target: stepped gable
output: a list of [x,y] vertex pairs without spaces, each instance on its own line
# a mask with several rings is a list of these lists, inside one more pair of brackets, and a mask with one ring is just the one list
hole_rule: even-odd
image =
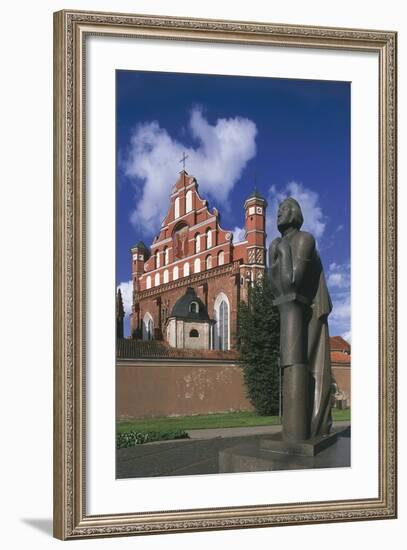
[[[247,301],[249,287],[264,275],[266,264],[266,236],[265,225],[267,202],[255,189],[241,204],[231,204],[241,216],[239,224],[243,238],[240,242],[234,243],[233,231],[224,229],[220,223],[220,212],[216,207],[210,208],[207,200],[200,196],[197,179],[182,169],[170,191],[168,209],[158,233],[152,241],[147,254],[144,243],[140,242],[131,249],[132,261],[133,299],[131,318],[131,333],[133,338],[164,340],[183,346],[197,345],[204,332],[210,348],[230,350],[237,346],[237,314],[239,301]],[[173,319],[172,313],[176,314],[180,321],[210,323],[208,330],[201,327],[189,327],[188,338],[175,337],[169,326]],[[193,291],[196,296],[198,310],[188,308]]]

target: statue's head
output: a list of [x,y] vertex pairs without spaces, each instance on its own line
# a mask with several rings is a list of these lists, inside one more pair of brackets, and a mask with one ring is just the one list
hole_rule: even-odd
[[282,232],[286,229],[290,227],[294,227],[300,229],[304,221],[300,205],[294,198],[290,197],[281,202],[279,206],[277,217],[277,225],[280,232]]

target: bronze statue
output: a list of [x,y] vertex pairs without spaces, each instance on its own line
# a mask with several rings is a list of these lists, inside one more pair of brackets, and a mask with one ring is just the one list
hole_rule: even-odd
[[303,223],[303,217],[300,206],[294,198],[287,198],[279,206],[277,222],[278,228],[282,236],[273,241],[269,249],[269,261],[271,281],[276,303],[280,313],[280,364],[283,376],[283,440],[288,441],[303,441],[328,434],[331,427],[331,391],[332,381],[330,357],[328,323],[327,318],[332,309],[332,305],[326,283],[320,257],[317,251],[314,237],[310,233],[300,230]]

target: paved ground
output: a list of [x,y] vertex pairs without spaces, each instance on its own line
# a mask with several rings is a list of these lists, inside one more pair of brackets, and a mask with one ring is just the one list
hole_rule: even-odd
[[259,450],[260,439],[266,435],[280,430],[280,426],[241,428],[229,428],[205,430],[193,430],[189,432],[191,439],[174,441],[168,441],[139,445],[117,451],[116,474],[117,478],[210,474],[225,472],[257,471],[274,470],[337,467],[350,467],[350,422],[336,422],[333,430],[338,432],[338,440],[336,444],[320,453],[315,457],[289,457]]

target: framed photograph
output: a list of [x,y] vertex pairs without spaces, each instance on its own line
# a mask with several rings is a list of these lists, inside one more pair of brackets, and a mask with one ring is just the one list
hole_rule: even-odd
[[54,17],[54,535],[61,539],[396,518],[396,457],[396,32],[329,28],[61,10]]

